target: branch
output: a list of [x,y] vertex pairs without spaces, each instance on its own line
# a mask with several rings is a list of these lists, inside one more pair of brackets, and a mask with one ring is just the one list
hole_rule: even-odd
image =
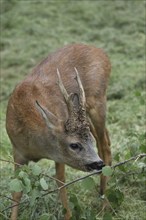
[[8,199],[14,202],[17,202],[15,200],[7,196],[0,194],[0,197],[3,197]]
[[[89,177],[97,174],[101,174],[102,172],[102,170],[97,170],[99,171],[95,171],[87,175],[74,180],[63,185],[53,190],[49,191],[42,195],[44,196],[51,193],[58,191],[60,191],[60,190],[73,184]],[[135,163],[138,159],[144,158],[142,157],[146,157],[146,154],[139,154],[139,155],[132,157],[129,159],[122,162],[120,162],[110,167],[113,169],[114,169],[119,166],[123,165],[129,162],[134,160]]]
[[[65,184],[62,182],[53,177],[51,177],[47,175],[46,176],[53,179],[54,180],[61,182],[63,185],[53,190],[47,192],[42,195],[44,196],[51,193],[58,191],[60,191],[60,190],[73,184],[89,177],[97,174],[101,174],[102,172],[102,170],[98,170],[100,171],[95,171],[87,175],[74,180],[69,182]],[[144,157],[146,157],[146,154],[139,154],[139,155],[132,157],[129,159],[122,162],[120,162],[110,167],[113,169],[114,169],[119,166],[123,165],[129,162],[134,160],[134,162],[138,162],[136,161]],[[25,200],[19,203],[8,207],[1,212],[3,212],[7,210],[12,208],[13,207],[18,206],[20,204],[27,202],[26,199]],[[18,164],[14,162],[2,159],[0,159],[2,161],[10,163],[16,164],[21,166],[21,164]],[[10,198],[5,196],[8,199],[14,201],[14,200]],[[0,196],[4,196],[2,195],[0,195]]]
[[[61,182],[63,185],[53,190],[47,192],[42,195],[44,196],[51,193],[58,191],[60,191],[60,190],[73,184],[89,177],[97,174],[101,174],[102,172],[102,170],[97,170],[99,171],[95,171],[87,175],[74,180],[67,183],[66,184]],[[140,154],[136,156],[132,157],[129,159],[122,162],[120,162],[110,167],[113,169],[114,169],[119,166],[123,165],[129,162],[134,160],[134,162],[135,162],[140,159],[144,157],[146,157],[146,154],[142,153],[144,154]],[[21,164],[18,164],[14,162],[5,160],[4,159],[0,159],[2,161],[11,163],[16,164],[22,166]],[[57,179],[52,177],[52,179],[57,180],[55,181],[60,181],[58,180]],[[48,177],[50,178],[49,175]]]
[[144,158],[142,157],[146,157],[146,154],[144,153],[142,154],[140,154],[136,156],[132,157],[129,159],[122,162],[120,162],[112,166],[111,168],[115,169],[117,167],[127,163],[133,160],[136,160],[133,162],[135,162],[139,159]]
[[[23,201],[19,202],[16,204],[9,206],[3,210],[2,209],[2,213],[8,210],[14,208],[12,207],[20,206],[18,205],[23,204],[27,202],[27,199],[26,199]],[[14,201],[13,199],[12,201]],[[10,198],[9,197],[9,199],[10,199]]]
[[14,165],[23,166],[23,165],[15,162],[3,159],[0,158],[0,162],[1,161],[14,164]]
[[57,182],[62,183],[60,184],[64,184],[65,183],[56,178],[45,174],[43,173],[42,175],[56,181]]

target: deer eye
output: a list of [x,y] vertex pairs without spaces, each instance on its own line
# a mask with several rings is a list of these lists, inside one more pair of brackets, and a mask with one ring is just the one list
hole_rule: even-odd
[[82,148],[82,145],[79,143],[71,143],[70,146],[71,149],[74,150],[80,150],[81,152]]

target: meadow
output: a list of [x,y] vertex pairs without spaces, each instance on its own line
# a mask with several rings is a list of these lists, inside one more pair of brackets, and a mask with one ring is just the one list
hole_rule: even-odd
[[[141,153],[146,153],[146,132],[145,127],[146,105],[145,100],[146,96],[145,53],[145,2],[141,0],[100,0],[96,1],[78,0],[54,0],[49,1],[45,0],[40,1],[36,0],[1,0],[1,34],[0,38],[1,60],[0,70],[1,74],[0,80],[1,84],[0,91],[0,158],[6,161],[0,161],[1,166],[0,195],[0,220],[9,219],[11,202],[10,198],[11,194],[9,183],[13,178],[13,164],[7,161],[13,161],[11,144],[7,135],[5,127],[6,110],[9,97],[15,87],[31,70],[36,64],[50,53],[67,44],[78,42],[96,46],[105,50],[110,58],[112,66],[112,71],[107,94],[108,101],[107,106],[107,126],[110,134],[113,164],[127,159]],[[98,191],[99,178],[94,176],[88,181],[79,182],[69,187],[68,192],[70,204],[73,214],[72,220],[146,220],[146,197],[145,178],[144,174],[146,167],[146,159],[140,159],[117,168],[114,172],[108,184],[107,195],[112,207],[110,211],[105,211],[101,212],[100,201]],[[53,193],[43,197],[38,187],[25,193],[20,208],[19,220],[63,220],[63,210],[60,202],[58,198],[58,193]],[[35,168],[41,167],[42,172],[50,176],[54,176],[54,163],[46,160],[41,160]],[[85,174],[67,167],[67,182],[85,175]],[[25,168],[32,183],[39,182],[39,175],[31,175],[34,164],[30,163],[30,168]],[[55,182],[46,177],[46,181],[51,189],[56,187]]]

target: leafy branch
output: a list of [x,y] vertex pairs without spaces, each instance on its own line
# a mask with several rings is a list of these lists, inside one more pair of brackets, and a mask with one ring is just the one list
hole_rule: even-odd
[[[78,178],[63,185],[53,190],[49,191],[42,195],[44,196],[51,193],[58,191],[60,191],[60,190],[73,184],[89,177],[94,175],[101,174],[102,172],[102,170],[97,170],[99,171],[95,171],[85,176]],[[131,158],[124,161],[118,163],[112,166],[111,165],[111,169],[114,169],[129,162],[133,161],[135,162],[144,157],[146,157],[146,154],[139,154],[139,155],[132,157]]]
[[[42,195],[44,196],[51,193],[58,191],[59,191],[64,188],[69,186],[75,183],[85,179],[91,176],[103,173],[103,170],[97,170],[99,171],[95,171],[91,173],[89,173],[89,174],[82,177],[76,179],[65,184],[66,183],[61,182],[62,184],[63,185],[53,190],[49,191],[48,191],[44,194]],[[121,162],[117,163],[109,168],[112,169],[113,169],[113,170],[118,167],[125,164],[130,162],[133,161],[135,162],[144,157],[146,157],[146,154],[144,153],[142,154],[140,154],[136,156],[132,157],[131,158]],[[23,165],[14,162],[3,159],[0,158],[0,160],[6,162],[11,163],[21,166]],[[48,177],[49,178],[57,181],[59,182],[61,181],[57,179],[48,175],[43,174],[43,175]]]
[[[43,190],[46,191],[42,196],[45,196],[51,193],[53,193],[59,191],[64,188],[69,186],[75,183],[83,180],[91,176],[103,173],[104,174],[103,170],[104,168],[102,170],[95,171],[84,176],[76,179],[67,183],[65,183],[61,182],[61,186],[49,191],[47,190]],[[114,169],[120,166],[128,163],[132,161],[134,161],[134,163],[138,161],[138,160],[143,158],[146,157],[146,154],[142,153],[144,154],[140,154],[124,161],[114,164],[116,165],[110,166],[112,167],[106,166],[105,168],[109,168],[107,174],[107,175],[111,175],[112,172],[110,171],[116,170]],[[6,162],[14,164],[21,166],[23,165],[7,160],[3,159],[0,158],[0,161]],[[6,212],[5,211],[12,208],[13,207],[19,205],[17,204],[10,206],[3,210],[2,212]],[[43,175],[47,177],[56,181],[59,181],[60,182],[59,180],[55,178],[48,175],[42,174]],[[0,196],[5,197],[8,199],[12,201],[14,200],[9,197],[6,197],[7,196],[0,195]],[[25,200],[19,203],[20,204],[24,203],[26,202],[26,198]]]

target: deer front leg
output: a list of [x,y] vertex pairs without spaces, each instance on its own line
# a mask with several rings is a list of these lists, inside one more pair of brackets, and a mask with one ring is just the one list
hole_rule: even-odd
[[[12,197],[13,201],[12,206],[12,210],[10,219],[13,220],[17,220],[18,215],[19,203],[21,199],[22,195],[22,192],[14,192],[13,194],[12,192]],[[28,161],[21,157],[21,155],[19,155],[14,149],[14,169],[15,171],[20,168],[20,165],[28,164]]]
[[[101,156],[103,160],[105,163],[105,165],[107,165],[111,166],[112,161],[111,156],[110,141],[107,129],[105,128],[104,132],[102,137],[99,138],[98,143],[99,149],[100,147],[102,154],[101,152]],[[106,189],[108,178],[109,177],[103,176],[101,173],[100,184],[100,194],[101,196],[104,195]]]
[[[57,183],[58,187],[62,186],[65,181],[65,165],[60,163],[55,163],[56,171],[56,178],[60,181],[57,181]],[[66,210],[66,213],[64,218],[65,220],[69,220],[71,218],[71,214],[68,203],[66,188],[64,188],[60,190],[60,196],[63,206]]]
[[22,195],[22,192],[14,192],[12,195],[13,200],[12,207],[11,218],[9,219],[13,220],[17,220],[18,215],[19,203],[21,199]]
[[[106,166],[107,165],[111,166],[111,154],[110,145],[110,141],[107,129],[105,128],[103,133],[101,138],[101,136],[97,136],[99,137],[98,140],[98,146],[100,149],[101,153],[101,157],[103,160]],[[107,183],[108,177],[106,177],[101,174],[100,185],[100,194],[101,196],[104,195]]]
[[[92,123],[91,130],[96,140],[97,144],[98,151],[99,155],[106,165],[111,165],[111,154],[110,145],[110,141],[107,129],[105,127],[105,102],[104,104],[102,99],[102,102],[97,103],[99,102],[94,103],[94,108],[91,108],[89,111],[89,116]],[[107,183],[107,177],[101,175],[100,186],[100,195],[102,196],[104,195]]]
[[[110,143],[109,136],[106,137],[105,138],[103,133],[104,141],[105,142],[101,142],[102,139],[101,138],[99,139],[95,131],[95,128],[94,130],[92,126],[91,128],[92,134],[93,134],[95,138],[97,143],[98,153],[101,159],[104,161],[105,165],[111,165],[111,158]],[[108,178],[104,176],[101,173],[100,180],[100,188],[99,193],[101,196],[101,198],[104,194],[106,189],[107,181]],[[106,131],[106,135],[108,135],[108,134]],[[105,130],[107,131],[107,129]],[[106,143],[105,141],[106,139]]]

